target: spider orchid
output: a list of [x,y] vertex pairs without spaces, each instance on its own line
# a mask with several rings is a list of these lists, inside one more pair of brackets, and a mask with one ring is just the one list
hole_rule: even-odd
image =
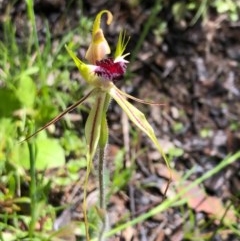
[[[151,126],[146,119],[143,113],[126,100],[129,98],[144,104],[159,105],[161,104],[144,101],[131,96],[117,88],[114,83],[118,80],[122,79],[126,71],[128,62],[125,58],[130,54],[128,53],[124,54],[129,38],[127,40],[125,33],[121,32],[119,36],[114,56],[113,58],[108,56],[111,52],[109,45],[104,36],[103,31],[100,26],[101,22],[101,18],[103,14],[107,14],[107,24],[109,25],[112,21],[113,15],[107,10],[103,10],[97,15],[93,25],[92,36],[92,40],[88,49],[85,57],[88,63],[81,61],[68,46],[65,46],[69,54],[74,61],[81,75],[92,88],[92,89],[89,93],[56,117],[36,132],[28,137],[26,138],[28,139],[57,121],[67,113],[71,111],[88,99],[90,97],[96,98],[91,109],[85,125],[85,134],[87,145],[87,152],[86,156],[87,162],[87,170],[84,188],[84,196],[83,207],[86,230],[86,237],[89,241],[87,214],[86,193],[88,178],[92,166],[92,162],[98,148],[104,150],[108,141],[108,130],[106,114],[111,97],[116,101],[134,124],[149,137],[154,144],[156,148],[161,154],[168,167],[168,162]],[[105,217],[105,211],[104,196],[100,197],[100,209],[98,210],[103,220]],[[99,154],[99,160],[103,163],[104,155],[104,151]],[[100,196],[103,191],[100,184]],[[100,169],[99,171],[100,175],[102,173]]]
[[160,105],[162,104],[153,103],[144,101],[131,96],[117,88],[114,83],[116,81],[123,78],[124,74],[126,71],[128,61],[124,58],[130,54],[128,53],[124,54],[127,44],[129,39],[126,39],[125,35],[122,31],[119,36],[114,57],[114,58],[106,56],[111,52],[109,46],[100,27],[100,20],[103,13],[107,13],[107,24],[110,24],[112,20],[112,14],[107,10],[102,10],[97,16],[93,25],[92,41],[86,53],[86,58],[90,64],[86,64],[83,62],[66,46],[68,52],[74,61],[82,76],[88,84],[95,88],[90,93],[77,103],[68,109],[65,113],[71,110],[84,101],[90,96],[94,96],[96,100],[95,104],[91,110],[85,128],[85,133],[89,149],[88,155],[92,158],[94,156],[98,145],[101,145],[101,142],[105,139],[108,132],[106,124],[106,113],[110,97],[116,101],[127,115],[132,122],[150,138],[164,158],[166,159],[163,151],[159,144],[152,128],[146,119],[143,113],[141,112],[129,102],[126,100],[129,98],[142,103],[156,105]]

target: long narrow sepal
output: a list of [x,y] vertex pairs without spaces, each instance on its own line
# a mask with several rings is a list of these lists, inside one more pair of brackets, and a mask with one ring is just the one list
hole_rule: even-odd
[[102,123],[102,117],[105,104],[105,102],[106,92],[104,92],[99,89],[95,89],[95,101],[93,106],[89,114],[85,127],[85,134],[87,145],[87,153],[86,157],[87,163],[87,169],[84,184],[83,210],[84,216],[85,227],[86,235],[86,239],[90,241],[89,234],[89,227],[87,213],[87,203],[86,199],[87,195],[87,191],[89,175],[91,170],[93,160],[99,141],[101,131]]
[[[125,99],[125,98],[117,88],[110,88],[109,93],[112,97],[121,107],[125,112],[131,121],[141,130],[150,138],[159,152],[162,156],[168,168],[170,169],[169,163],[165,155],[163,150],[158,141],[153,129],[146,119],[144,114],[135,107]],[[170,173],[170,180],[171,178],[171,171]]]
[[101,149],[105,149],[106,147],[107,146],[109,133],[107,120],[106,115],[107,110],[110,102],[111,100],[111,96],[108,94],[106,94],[106,95],[103,111],[102,115],[101,128],[99,142],[99,148]]
[[30,135],[20,142],[23,142],[28,140],[39,133],[40,132],[45,129],[51,125],[55,123],[59,120],[65,115],[69,112],[73,110],[78,106],[84,102],[93,92],[95,90],[90,91],[86,96],[85,96],[69,107],[64,111],[58,115],[50,121],[45,125],[38,130],[34,133]]
[[105,100],[106,94],[106,92],[104,92],[99,89],[95,89],[96,93],[95,94],[95,98],[96,98],[93,106],[89,114],[85,127],[85,135],[87,144],[89,151],[90,156],[93,158],[96,152],[96,151],[100,136],[102,118]]

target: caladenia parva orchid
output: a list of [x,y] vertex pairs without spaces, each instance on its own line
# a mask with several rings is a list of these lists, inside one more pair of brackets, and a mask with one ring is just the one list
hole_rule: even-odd
[[129,102],[126,100],[129,98],[145,104],[160,105],[160,104],[144,101],[131,96],[117,88],[114,83],[116,81],[122,79],[126,70],[128,62],[125,58],[129,53],[124,54],[129,38],[127,40],[124,32],[120,32],[114,56],[110,58],[108,55],[111,51],[100,26],[101,22],[101,18],[103,14],[107,14],[107,24],[109,25],[112,21],[113,15],[107,10],[103,10],[97,15],[93,25],[92,36],[92,40],[85,57],[88,63],[81,61],[71,50],[67,45],[66,47],[67,51],[74,61],[79,70],[81,75],[92,89],[89,93],[56,117],[32,135],[27,138],[28,139],[55,122],[84,102],[90,97],[95,99],[86,122],[85,129],[85,134],[87,145],[87,151],[86,155],[87,167],[84,188],[83,208],[86,233],[86,239],[90,240],[88,219],[87,216],[87,204],[86,200],[87,192],[88,178],[91,170],[94,157],[98,150],[98,155],[99,193],[99,207],[97,210],[102,222],[102,226],[99,232],[99,240],[104,240],[104,233],[107,227],[107,219],[103,178],[104,176],[104,157],[105,151],[108,141],[108,129],[106,115],[110,100],[113,99],[117,102],[133,123],[151,139],[157,149],[161,154],[168,167],[168,162],[152,128],[141,111],[140,111]]

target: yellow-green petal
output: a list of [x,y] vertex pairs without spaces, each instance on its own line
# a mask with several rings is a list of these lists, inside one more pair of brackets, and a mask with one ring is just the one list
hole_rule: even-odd
[[117,45],[114,56],[115,59],[119,57],[123,57],[123,58],[129,54],[130,53],[128,53],[123,56],[123,54],[129,41],[130,37],[129,36],[126,40],[126,33],[122,31],[121,31],[119,35],[119,36],[118,40]]

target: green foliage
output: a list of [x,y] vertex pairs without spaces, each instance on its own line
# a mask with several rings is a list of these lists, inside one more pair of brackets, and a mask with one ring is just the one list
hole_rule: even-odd
[[194,24],[201,16],[203,19],[207,18],[208,13],[210,9],[210,8],[214,9],[220,14],[225,13],[231,21],[236,21],[239,19],[240,3],[239,1],[231,0],[215,0],[211,1],[207,0],[199,1],[191,0],[186,2],[184,1],[178,1],[172,5],[172,13],[176,22],[178,22],[185,18],[189,12],[192,12],[196,14],[193,18],[191,23]]
[[110,194],[116,193],[126,187],[126,186],[129,182],[132,176],[135,169],[135,167],[133,164],[132,166],[128,168],[124,168],[124,153],[126,153],[122,150],[118,152],[115,158],[114,163],[115,164],[114,171],[112,178],[112,180],[110,186]]
[[231,123],[230,126],[230,130],[235,131],[236,131],[240,129],[240,125],[238,121],[235,121]]
[[185,151],[181,148],[175,147],[173,147],[169,149],[168,153],[169,157],[169,160],[173,160],[175,158],[183,156],[184,152]]
[[[18,85],[16,91],[16,95],[23,106],[27,108],[33,108],[35,100],[37,89],[36,85],[31,77],[27,73],[23,73],[20,77],[18,83]],[[36,67],[35,69],[37,70]]]
[[[33,236],[30,240],[47,240],[48,235],[35,232],[34,222],[29,221],[48,217],[48,221],[44,222],[43,231],[51,230],[55,211],[48,201],[48,193],[52,184],[57,185],[59,180],[53,182],[43,175],[44,171],[54,168],[65,168],[65,157],[70,154],[75,153],[67,166],[69,172],[68,183],[79,178],[78,172],[85,164],[82,155],[85,144],[71,129],[60,138],[51,137],[45,132],[41,133],[30,145],[34,151],[32,155],[27,143],[20,143],[30,132],[29,120],[34,120],[34,130],[39,128],[66,107],[81,96],[83,89],[79,88],[79,83],[70,81],[70,70],[69,58],[64,46],[73,35],[74,31],[78,31],[79,36],[85,37],[86,33],[90,31],[91,20],[85,18],[79,22],[82,28],[71,31],[60,40],[53,41],[46,21],[46,36],[44,45],[39,45],[33,8],[33,1],[29,0],[26,4],[30,24],[25,26],[27,35],[19,42],[16,36],[16,27],[9,12],[5,12],[3,24],[3,37],[0,43],[0,181],[1,185],[0,196],[0,240],[20,240],[28,235]],[[21,223],[30,230],[21,231],[20,225]],[[29,213],[30,206],[34,207],[34,213]],[[66,127],[71,127],[68,120]],[[22,198],[15,198],[20,194]]]
[[213,131],[209,128],[204,128],[200,130],[200,136],[203,138],[211,137],[213,133]]
[[231,21],[237,21],[239,18],[240,6],[240,2],[237,0],[214,0],[216,1],[212,1],[212,6],[216,8],[216,9],[219,14],[224,13],[228,14],[229,17]]
[[[15,92],[12,90],[7,88],[3,88],[1,89],[0,90],[0,115],[3,117],[10,117],[14,111],[15,111],[20,108],[20,101],[17,97]],[[5,104],[8,103],[8,105]]]
[[[64,150],[60,144],[59,140],[40,136],[36,139],[35,143],[36,147],[36,158],[35,160],[36,164],[36,168],[37,170],[41,170],[59,167],[63,166],[65,163],[65,157]],[[30,168],[29,159],[29,152],[26,143],[21,144],[23,145],[19,145],[15,148],[13,156],[12,161],[18,164],[23,166],[26,170]]]
[[180,133],[184,128],[183,124],[180,122],[175,122],[174,124],[173,122],[172,128],[175,133]]

